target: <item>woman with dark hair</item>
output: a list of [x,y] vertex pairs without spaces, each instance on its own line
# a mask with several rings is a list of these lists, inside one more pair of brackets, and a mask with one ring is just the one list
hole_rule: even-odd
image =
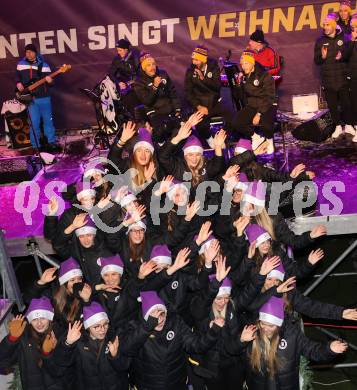
[[19,365],[22,388],[25,390],[63,390],[70,389],[69,382],[63,379],[66,372],[66,364],[61,364],[57,357],[56,351],[58,335],[53,328],[54,309],[50,301],[46,296],[38,299],[32,299],[26,313],[26,321],[24,316],[19,315],[9,322],[9,334],[0,342],[0,369],[9,368],[17,364]]

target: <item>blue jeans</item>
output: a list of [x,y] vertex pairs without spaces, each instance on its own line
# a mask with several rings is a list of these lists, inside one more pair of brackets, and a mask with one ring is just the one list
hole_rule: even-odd
[[[55,129],[53,123],[52,112],[51,97],[43,97],[41,98],[34,98],[33,102],[29,106],[29,111],[31,118],[32,127],[30,133],[30,138],[32,146],[40,146],[40,122],[42,117],[44,128],[44,133],[48,140],[48,143],[52,144],[56,142]],[[35,140],[34,132],[37,135]],[[36,144],[36,139],[38,144]]]

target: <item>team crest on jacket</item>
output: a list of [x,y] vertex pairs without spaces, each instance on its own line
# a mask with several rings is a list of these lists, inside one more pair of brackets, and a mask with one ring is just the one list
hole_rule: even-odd
[[174,290],[178,288],[179,282],[178,281],[174,281],[171,285],[171,288]]
[[166,79],[162,79],[161,81],[165,86],[167,84],[167,80]]
[[343,41],[342,40],[338,40],[337,44],[338,46],[342,46],[343,45]]
[[175,335],[174,331],[170,330],[167,334],[166,338],[169,342],[170,341],[175,337]]
[[260,84],[258,79],[255,79],[253,83],[255,87],[256,86],[260,86],[258,85]]
[[98,258],[97,261],[97,265],[100,266],[101,266],[101,258]]
[[212,78],[212,72],[208,72],[207,75],[208,78]]
[[283,350],[287,348],[287,342],[283,337],[280,341],[279,345],[279,349]]
[[106,345],[105,354],[108,354],[109,352],[109,347],[107,346]]

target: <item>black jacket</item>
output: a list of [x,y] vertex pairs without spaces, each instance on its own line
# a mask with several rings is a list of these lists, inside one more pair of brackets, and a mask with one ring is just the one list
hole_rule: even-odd
[[122,82],[126,83],[126,82],[134,80],[137,76],[140,65],[139,59],[140,55],[139,51],[135,49],[131,49],[128,53],[126,57],[123,59],[118,55],[114,58],[110,67],[109,71],[109,75],[112,80],[117,83]]
[[8,335],[0,342],[0,368],[3,369],[12,367],[17,363],[19,366],[22,388],[25,390],[67,390],[66,381],[62,379],[66,373],[67,367],[60,362],[57,358],[57,354],[53,351],[48,355],[43,354],[32,341],[30,326],[28,325],[21,337],[15,341],[10,341]]
[[208,59],[206,70],[203,72],[204,78],[202,81],[194,72],[196,66],[192,65],[187,69],[185,77],[184,90],[186,100],[195,111],[198,105],[207,107],[209,112],[215,106],[220,98],[220,90],[221,86],[220,71],[217,61],[213,59]]
[[[278,371],[272,381],[279,390],[299,390],[299,376],[300,356],[303,355],[309,360],[318,361],[328,361],[333,359],[337,355],[331,351],[329,344],[322,344],[309,339],[303,334],[298,324],[290,321],[285,321],[280,331],[280,342],[277,353],[278,359],[282,362],[282,366],[278,368]],[[251,343],[247,349],[248,369],[248,377],[247,382],[249,389],[260,390],[266,390],[268,387],[269,376],[266,371],[266,368],[263,368],[263,373],[253,371],[249,363],[249,357],[251,350]]]
[[143,319],[129,323],[128,329],[122,339],[122,350],[124,354],[132,357],[132,367],[134,382],[137,387],[152,390],[171,390],[186,389],[185,385],[187,377],[187,359],[185,353],[204,353],[214,345],[220,332],[220,328],[215,325],[204,335],[199,335],[191,330],[180,317],[169,312],[162,332],[153,331],[151,332],[145,329],[145,322]]
[[[347,47],[347,41],[343,33],[339,27],[334,38],[329,37],[324,34],[316,40],[314,51],[314,58],[315,64],[320,66],[322,84],[324,88],[336,91],[340,90],[342,88],[347,86],[347,67],[346,63]],[[327,58],[323,60],[321,50],[325,44],[327,48]],[[342,57],[340,60],[336,60],[336,56],[340,50]]]
[[242,81],[242,85],[244,96],[244,101],[245,105],[254,109],[262,114],[266,113],[270,109],[271,109],[274,103],[276,103],[276,97],[275,86],[274,81],[271,75],[267,72],[260,66],[256,64],[253,72],[248,76],[244,76]]
[[108,329],[107,338],[102,342],[92,340],[86,331],[82,336],[81,339],[72,345],[68,346],[63,342],[60,344],[61,352],[61,356],[73,365],[75,369],[77,379],[76,388],[79,390],[128,390],[128,377],[129,359],[122,354],[120,345],[117,356],[113,359],[107,346],[109,340],[108,335],[111,332]]
[[348,39],[347,46],[347,51],[348,65],[347,63],[348,76],[354,84],[357,80],[357,42],[351,40],[351,35],[348,35],[347,38]]
[[[138,98],[145,107],[146,113],[148,115],[167,115],[180,110],[181,106],[174,84],[165,70],[157,69],[157,72],[155,76],[151,77],[141,70],[134,84],[134,89]],[[156,90],[153,85],[154,78],[157,76],[161,77],[162,81]]]

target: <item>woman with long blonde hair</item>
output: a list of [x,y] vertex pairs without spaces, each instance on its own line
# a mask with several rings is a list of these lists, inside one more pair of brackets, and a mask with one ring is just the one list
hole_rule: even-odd
[[300,356],[302,355],[310,360],[317,361],[327,361],[332,360],[339,354],[344,353],[347,349],[347,344],[340,341],[334,341],[327,344],[318,343],[307,338],[302,332],[299,325],[284,316],[284,302],[282,298],[272,297],[266,304],[262,306],[259,312],[259,319],[256,325],[254,339],[250,343],[247,349],[247,358],[248,366],[247,385],[250,390],[264,390],[268,389],[291,390],[299,390],[299,376]]

